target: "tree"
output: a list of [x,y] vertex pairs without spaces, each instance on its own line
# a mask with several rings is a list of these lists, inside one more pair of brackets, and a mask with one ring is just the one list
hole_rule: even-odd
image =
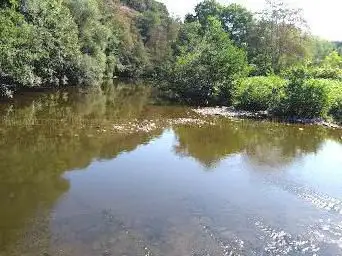
[[334,45],[332,42],[316,37],[312,37],[310,41],[311,41],[311,45],[312,49],[311,48],[312,54],[312,59],[314,64],[318,64],[328,55],[334,50]]
[[170,17],[165,6],[153,0],[11,0],[0,0],[0,80],[1,94],[8,94],[8,85],[31,86],[57,86],[69,84],[92,84],[100,81],[105,77],[111,78],[116,75],[133,77],[151,73],[171,61],[172,53],[171,46],[175,39],[178,32],[179,23]]
[[248,37],[250,33],[254,23],[254,19],[252,13],[245,8],[240,5],[236,4],[232,4],[222,8],[221,15],[221,21],[223,25],[224,29],[229,35],[236,45],[243,48],[248,49]]
[[203,27],[204,28],[205,28],[209,25],[210,25],[209,17],[214,17],[218,19],[220,19],[222,6],[214,0],[204,0],[204,1],[198,4],[195,8],[196,18]]
[[240,77],[247,75],[248,71],[247,59],[245,51],[236,47],[222,28],[222,24],[216,18],[210,17],[208,20],[208,26],[203,37],[200,38],[192,33],[202,27],[197,23],[191,23],[190,30],[192,34],[184,35],[184,31],[180,33],[180,44],[187,42],[191,43],[190,47],[185,45],[180,49],[180,53],[176,60],[172,73],[170,74],[172,85],[171,89],[180,100],[188,103],[203,104],[212,104],[217,103],[226,104],[230,104],[233,86],[233,82]]
[[250,58],[257,68],[257,73],[274,72],[278,73],[283,69],[306,59],[309,55],[308,51],[309,37],[307,32],[305,32],[306,27],[306,23],[303,17],[301,9],[294,9],[290,8],[281,2],[268,0],[267,2],[268,6],[259,15],[258,21],[255,25],[254,30],[249,38],[250,42],[249,47],[251,47],[251,54]]
[[205,0],[197,5],[195,9],[195,16],[188,14],[185,19],[187,23],[192,22],[197,20],[202,26],[204,31],[208,25],[209,17],[214,17],[218,19],[221,23],[223,28],[228,34],[230,38],[238,47],[242,47],[247,49],[247,43],[248,35],[254,21],[252,13],[242,6],[237,4],[232,4],[225,6],[220,4],[214,0]]
[[1,41],[0,52],[0,75],[2,79],[9,80],[22,86],[59,85],[67,83],[70,80],[75,80],[75,75],[78,71],[78,58],[80,55],[78,44],[77,27],[72,18],[68,9],[56,0],[47,2],[43,0],[31,0],[33,1],[23,3],[25,8],[22,5],[14,4],[9,8],[0,9],[0,21],[1,25],[0,34]]

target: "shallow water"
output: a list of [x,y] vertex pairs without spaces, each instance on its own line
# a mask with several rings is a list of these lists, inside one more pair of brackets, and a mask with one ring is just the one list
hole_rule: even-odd
[[212,255],[342,255],[342,132],[313,126],[306,126],[202,117],[185,107],[165,107],[153,105],[150,89],[139,86],[121,84],[111,87],[73,90],[48,93],[33,93],[18,97],[14,101],[0,104],[1,121],[0,130],[0,255],[52,255],[127,255],[203,256]]

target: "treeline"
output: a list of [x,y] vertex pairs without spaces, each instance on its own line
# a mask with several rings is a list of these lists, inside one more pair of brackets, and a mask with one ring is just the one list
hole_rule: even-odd
[[0,0],[0,92],[5,93],[13,84],[20,87],[35,86],[55,86],[83,84],[91,84],[101,81],[104,77],[112,78],[116,76],[134,77],[145,75],[153,75],[161,66],[169,61],[172,55],[171,44],[176,38],[179,24],[170,17],[164,4],[151,0],[13,0]]
[[122,77],[155,77],[167,82],[165,86],[161,86],[165,95],[174,101],[198,105],[234,105],[238,108],[249,110],[266,110],[274,114],[309,118],[333,116],[336,120],[342,120],[342,42],[331,42],[312,36],[300,10],[290,8],[281,2],[268,0],[264,10],[258,13],[253,13],[239,4],[222,5],[214,0],[204,0],[196,6],[193,14],[188,14],[183,22],[170,17],[165,5],[153,0],[0,0],[0,94],[10,95],[11,86],[23,87],[58,86],[99,83],[105,78]]
[[259,13],[252,13],[242,6],[236,4],[222,5],[213,0],[205,0],[196,6],[194,13],[186,16],[185,21],[182,25],[174,49],[174,61],[168,76],[171,83],[164,87],[170,98],[189,104],[202,105],[234,105],[236,108],[255,111],[259,110],[268,111],[275,115],[299,118],[333,117],[338,120],[342,120],[342,68],[341,43],[335,42],[329,42],[312,36],[300,10],[290,8],[279,1],[267,1],[267,5],[264,10]]

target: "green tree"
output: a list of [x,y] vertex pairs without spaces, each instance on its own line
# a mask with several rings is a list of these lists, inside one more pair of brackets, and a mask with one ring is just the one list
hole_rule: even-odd
[[250,43],[249,45],[251,54],[250,58],[252,63],[255,65],[256,73],[261,74],[266,74],[270,72],[279,72],[283,69],[295,64],[299,63],[306,59],[309,55],[308,48],[310,36],[305,32],[306,24],[302,14],[302,10],[298,9],[293,9],[278,1],[272,1],[267,1],[267,7],[259,15],[258,21],[250,35]]
[[322,62],[323,66],[327,66],[333,68],[338,68],[342,69],[342,57],[337,51],[333,51],[328,55],[326,56]]
[[[188,103],[203,104],[218,103],[225,104],[229,104],[231,100],[231,95],[234,81],[248,73],[248,68],[246,54],[243,50],[236,47],[225,32],[219,20],[212,17],[208,19],[208,28],[201,38],[193,34],[186,36],[180,32],[180,41],[188,41],[193,43],[190,46],[181,48],[179,56],[177,56],[175,65],[170,76],[172,79],[172,90],[179,99]],[[192,32],[201,27],[195,23],[190,26]]]
[[210,24],[209,17],[214,17],[218,19],[220,19],[221,14],[222,10],[222,7],[217,1],[213,0],[204,0],[204,1],[198,4],[195,8],[196,18],[204,28],[211,25]]
[[254,20],[252,13],[245,8],[240,5],[236,4],[232,4],[222,8],[221,15],[221,21],[224,27],[224,30],[229,34],[230,38],[234,41],[237,46],[242,47],[248,50],[248,38],[255,21]]
[[78,61],[80,55],[78,43],[77,28],[68,9],[58,1],[33,0],[20,6],[21,13],[17,12],[18,5],[14,5],[10,8],[0,9],[0,19],[1,27],[0,32],[1,42],[0,47],[1,79],[9,80],[13,83],[23,86],[58,85],[66,84],[69,80],[76,81],[76,75],[79,69]]
[[124,76],[133,77],[160,72],[161,68],[172,60],[172,44],[175,40],[178,32],[179,23],[170,17],[165,6],[153,0],[50,0],[1,0],[0,5],[0,80],[1,94],[8,94],[8,88],[14,85],[19,86],[59,86],[69,84],[91,84],[102,81],[103,77]]
[[26,3],[24,14],[28,22],[34,26],[34,36],[36,39],[34,46],[34,54],[38,54],[40,57],[35,61],[34,66],[36,74],[42,78],[42,84],[61,85],[67,83],[69,79],[73,82],[77,81],[75,74],[77,74],[80,54],[77,32],[77,26],[74,21],[68,8],[61,3],[63,2],[56,0],[49,1],[41,0],[33,0]]
[[195,16],[189,14],[186,18],[187,23],[195,21],[199,21],[205,31],[209,23],[209,17],[214,17],[218,19],[221,23],[224,30],[228,33],[230,38],[236,45],[240,47],[247,48],[248,39],[248,35],[252,27],[254,21],[252,13],[242,6],[237,4],[232,4],[225,6],[220,4],[214,0],[205,0],[197,5],[195,9]]
[[310,41],[311,41],[312,60],[314,64],[320,64],[321,61],[334,50],[334,45],[332,42],[316,37],[312,37]]
[[33,85],[38,78],[34,73],[34,69],[33,62],[40,57],[31,53],[35,43],[30,39],[34,39],[34,27],[25,21],[24,16],[12,9],[7,8],[0,10],[0,74],[2,87],[16,83],[24,85]]

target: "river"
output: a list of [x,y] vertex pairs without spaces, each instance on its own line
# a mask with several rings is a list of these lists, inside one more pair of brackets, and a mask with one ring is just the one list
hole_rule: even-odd
[[141,256],[276,255],[342,255],[342,131],[317,127],[202,116],[185,107],[157,105],[150,87],[120,83],[114,86],[109,86],[48,92],[26,93],[0,105],[0,256],[95,256]]

